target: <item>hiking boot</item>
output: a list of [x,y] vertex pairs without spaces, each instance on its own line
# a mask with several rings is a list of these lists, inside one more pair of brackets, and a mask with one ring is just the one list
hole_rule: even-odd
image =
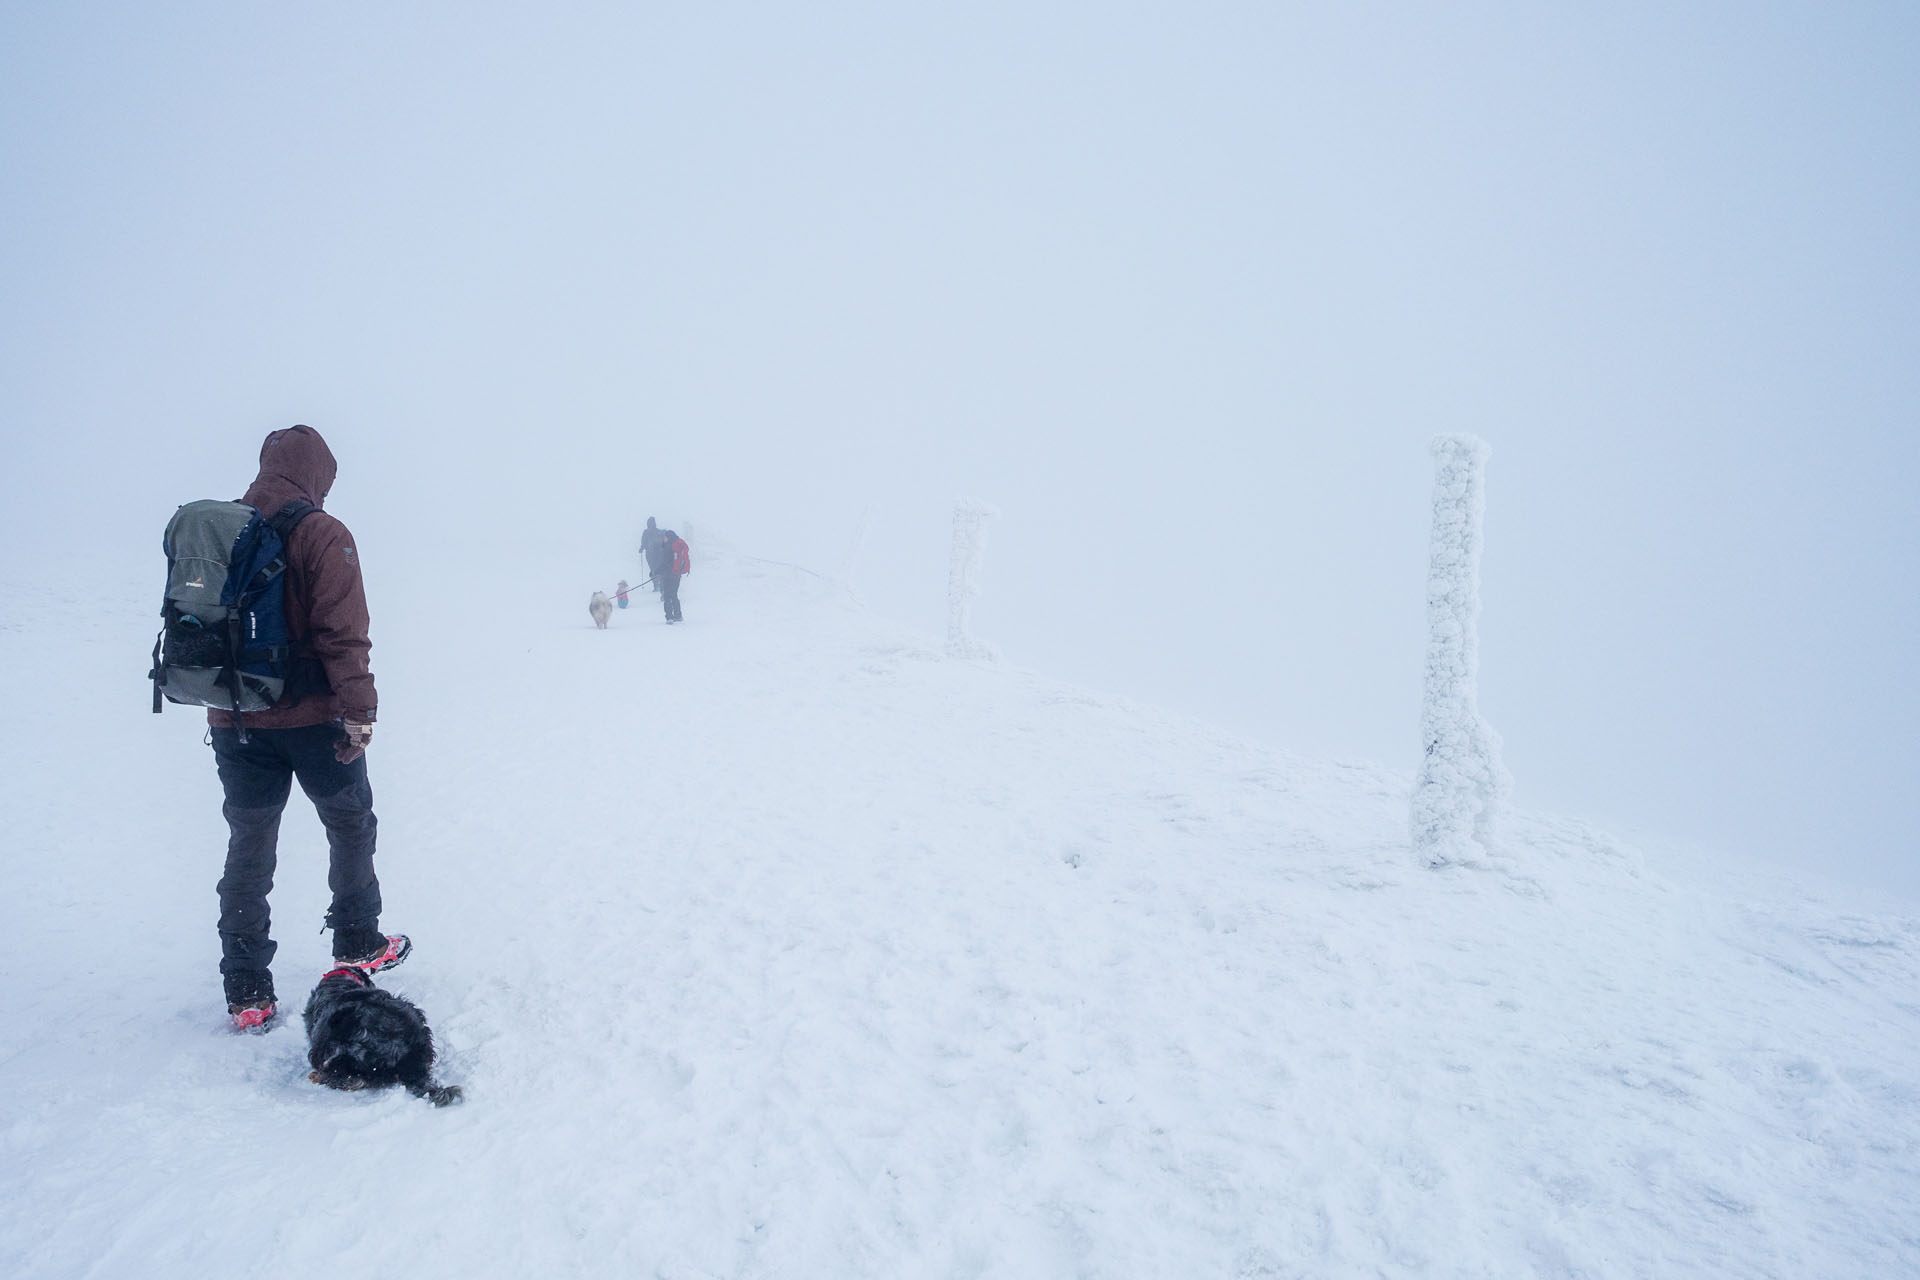
[[[363,937],[343,937],[344,931],[335,931],[335,966],[358,969],[368,975],[395,967],[407,958],[411,950],[410,939],[405,935],[381,935],[367,931]],[[339,954],[345,948],[348,954]]]
[[270,997],[241,1004],[230,1004],[228,1009],[232,1027],[238,1032],[264,1031],[277,1012],[275,1000]]
[[270,970],[238,970],[223,975],[224,992],[232,1027],[238,1031],[263,1031],[276,1014],[275,992]]

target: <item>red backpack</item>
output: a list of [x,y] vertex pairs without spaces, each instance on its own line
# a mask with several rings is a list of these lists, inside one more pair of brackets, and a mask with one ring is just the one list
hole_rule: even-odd
[[691,568],[689,547],[685,541],[677,536],[670,536],[668,546],[672,556],[672,572],[677,575],[690,574]]

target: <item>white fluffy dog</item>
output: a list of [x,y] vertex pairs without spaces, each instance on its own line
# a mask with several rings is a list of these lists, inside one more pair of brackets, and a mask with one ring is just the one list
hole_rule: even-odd
[[591,596],[589,610],[597,629],[607,629],[612,610],[612,604],[609,598],[604,592],[596,591]]

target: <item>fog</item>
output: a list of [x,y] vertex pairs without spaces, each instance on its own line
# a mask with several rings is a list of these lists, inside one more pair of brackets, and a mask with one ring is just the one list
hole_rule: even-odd
[[[1913,821],[1920,699],[1911,666],[1920,629],[1920,250],[1920,11],[1908,5],[1613,4],[1565,14],[1527,5],[718,5],[8,6],[0,16],[1,529],[17,565],[112,558],[163,581],[158,532],[179,501],[240,493],[266,430],[305,421],[325,434],[342,465],[330,506],[357,531],[373,596],[376,671],[383,609],[446,608],[449,645],[586,621],[586,594],[638,572],[637,536],[648,514],[696,533],[685,611],[698,624],[701,534],[838,576],[870,512],[851,586],[871,609],[941,632],[951,505],[962,494],[997,506],[972,629],[1013,664],[1180,709],[1281,747],[1415,767],[1432,435],[1467,430],[1490,440],[1480,690],[1523,804],[1589,816],[1640,838],[1920,894]],[[127,654],[128,705],[145,715],[145,652]],[[538,673],[517,673],[475,697],[539,696]]]

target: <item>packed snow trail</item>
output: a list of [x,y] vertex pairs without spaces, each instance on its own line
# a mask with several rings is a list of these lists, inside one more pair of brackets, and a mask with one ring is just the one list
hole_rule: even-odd
[[664,627],[650,592],[598,633],[577,593],[421,592],[372,579],[381,719],[371,752],[388,927],[413,934],[415,955],[383,980],[427,1011],[463,1107],[310,1086],[297,1010],[327,961],[323,836],[298,792],[287,809],[274,909],[284,1027],[256,1038],[223,1030],[212,893],[225,840],[217,785],[195,713],[145,714],[152,564],[67,571],[87,599],[38,582],[6,583],[0,662],[42,676],[17,691],[0,789],[9,820],[0,1031],[0,1273],[20,1277],[317,1275],[349,1258],[384,1275],[750,1277],[1903,1276],[1920,1259],[1920,923],[1903,903],[1853,914],[1756,887],[1731,896],[1682,887],[1583,825],[1515,812],[1502,837],[1516,852],[1483,870],[1417,870],[1407,840],[1408,777],[1371,767],[1302,760],[1176,717],[991,664],[945,660],[937,642],[865,615],[812,575],[697,548],[683,627]]

